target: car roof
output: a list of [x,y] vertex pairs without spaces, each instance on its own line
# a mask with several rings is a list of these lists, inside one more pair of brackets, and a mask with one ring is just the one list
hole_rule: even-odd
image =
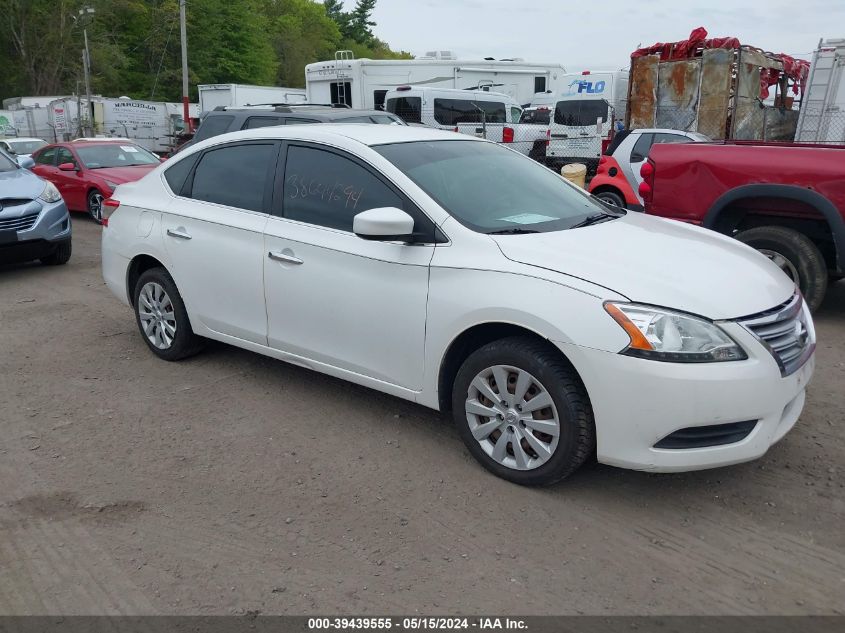
[[244,139],[270,138],[304,140],[311,140],[330,143],[340,137],[350,139],[366,146],[423,141],[439,141],[446,140],[457,141],[486,142],[472,136],[425,127],[390,125],[378,125],[359,123],[329,123],[324,125],[292,125],[267,127],[238,131],[212,137],[198,144],[197,147]]
[[382,115],[395,116],[384,111],[365,109],[339,108],[328,106],[313,106],[305,107],[293,105],[283,107],[284,109],[267,106],[235,107],[236,108],[217,109],[209,111],[206,116],[218,116],[228,114],[235,114],[245,116],[274,116],[282,118],[298,117],[320,119],[333,119],[360,116]]

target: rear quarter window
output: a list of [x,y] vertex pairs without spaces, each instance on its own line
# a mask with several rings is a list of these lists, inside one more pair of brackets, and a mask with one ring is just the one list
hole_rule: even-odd
[[207,139],[224,133],[228,131],[234,119],[234,115],[219,115],[209,114],[202,122],[195,135],[194,140],[199,141]]
[[182,195],[187,178],[200,153],[196,153],[186,158],[180,160],[164,171],[164,176],[167,183],[173,193],[178,196]]

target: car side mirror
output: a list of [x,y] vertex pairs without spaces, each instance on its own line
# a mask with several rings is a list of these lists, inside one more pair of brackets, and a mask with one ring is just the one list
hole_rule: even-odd
[[77,171],[77,168],[75,164],[70,162],[66,162],[58,165],[58,169],[62,171]]
[[414,220],[409,214],[395,207],[385,207],[372,209],[356,214],[353,219],[353,232],[363,239],[378,241],[411,241],[414,236]]
[[31,157],[27,156],[21,156],[16,159],[20,167],[26,169],[32,169],[35,165],[35,161]]

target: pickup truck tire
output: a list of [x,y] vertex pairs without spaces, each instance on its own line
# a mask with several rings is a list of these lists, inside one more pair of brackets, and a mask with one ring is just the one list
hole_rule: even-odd
[[822,254],[812,241],[805,235],[792,229],[776,226],[762,226],[743,231],[736,235],[736,239],[762,252],[771,258],[797,283],[811,311],[815,311],[823,301],[828,285],[827,265]]

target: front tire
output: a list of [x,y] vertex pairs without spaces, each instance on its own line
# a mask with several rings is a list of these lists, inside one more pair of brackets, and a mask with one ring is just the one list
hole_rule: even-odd
[[521,485],[548,485],[564,479],[580,467],[595,451],[595,431],[592,411],[586,391],[574,369],[547,343],[528,337],[512,337],[487,344],[470,355],[459,370],[454,383],[452,402],[454,419],[461,437],[472,455],[487,469],[502,478]]
[[92,190],[88,192],[87,201],[87,210],[90,217],[98,224],[102,225],[104,220],[103,217],[103,202],[105,198],[99,190]]
[[814,243],[805,235],[792,229],[778,226],[762,226],[743,231],[736,235],[736,239],[756,249],[768,257],[786,273],[798,286],[811,311],[815,311],[822,303],[828,286],[828,277],[827,266],[823,256]]
[[72,244],[70,239],[57,245],[54,251],[49,255],[41,258],[40,260],[42,264],[51,266],[64,265],[69,261],[72,253]]
[[198,353],[203,348],[203,340],[194,334],[180,294],[168,272],[163,268],[154,268],[144,272],[139,278],[134,290],[133,299],[137,325],[144,341],[152,352],[161,359],[169,361],[177,361]]

